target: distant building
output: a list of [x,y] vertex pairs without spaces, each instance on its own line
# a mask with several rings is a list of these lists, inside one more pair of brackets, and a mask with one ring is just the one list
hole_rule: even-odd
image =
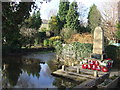
[[42,19],[42,23],[44,24],[48,24],[48,20],[44,19]]
[[48,20],[44,19],[42,19],[42,23],[40,29],[41,31],[42,28],[46,28],[48,31],[49,25],[48,24]]
[[46,35],[47,37],[54,36],[54,33],[50,31],[49,30],[49,20],[43,19],[42,18],[42,23],[40,29],[41,32],[42,30],[42,28],[47,28],[45,29],[49,31],[46,31]]

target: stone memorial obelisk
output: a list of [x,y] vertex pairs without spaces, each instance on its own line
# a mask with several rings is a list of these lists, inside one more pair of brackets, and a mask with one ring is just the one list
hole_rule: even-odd
[[93,46],[93,52],[94,54],[98,54],[103,55],[104,51],[104,33],[101,27],[96,27],[94,31],[94,35]]

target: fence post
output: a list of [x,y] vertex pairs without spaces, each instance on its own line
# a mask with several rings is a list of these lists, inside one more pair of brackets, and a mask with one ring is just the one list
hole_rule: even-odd
[[80,70],[78,66],[77,69],[77,73],[80,73]]
[[94,77],[98,77],[98,71],[94,71]]
[[72,63],[72,66],[74,66],[74,63]]
[[62,71],[65,71],[65,67],[66,66],[62,65]]

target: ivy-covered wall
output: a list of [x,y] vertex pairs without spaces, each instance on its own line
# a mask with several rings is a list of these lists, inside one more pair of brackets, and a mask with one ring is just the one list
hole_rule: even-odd
[[67,44],[60,44],[62,43],[57,44],[55,48],[56,48],[56,52],[60,59],[64,59],[62,60],[69,59],[73,59],[78,60],[82,57],[90,57],[90,55],[92,52],[93,45],[88,43],[84,43],[74,42],[75,43]]

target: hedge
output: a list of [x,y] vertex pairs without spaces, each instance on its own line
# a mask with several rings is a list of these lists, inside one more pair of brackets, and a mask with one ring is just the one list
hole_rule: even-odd
[[113,45],[109,45],[105,47],[105,52],[107,56],[108,57],[114,60],[115,63],[120,62],[120,47],[118,47]]

